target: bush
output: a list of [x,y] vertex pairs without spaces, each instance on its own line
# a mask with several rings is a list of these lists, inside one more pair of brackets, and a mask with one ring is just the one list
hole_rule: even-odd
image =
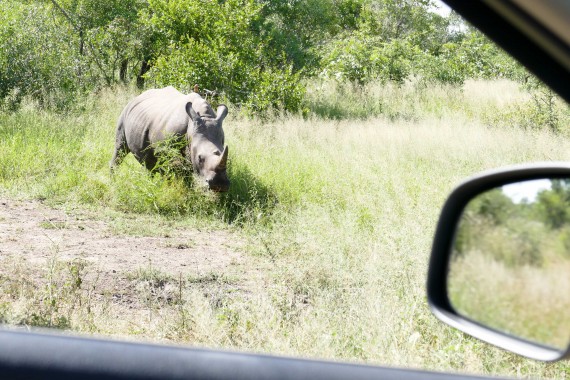
[[187,91],[193,84],[198,83],[201,87],[221,93],[227,101],[260,112],[272,109],[281,109],[297,112],[305,89],[300,83],[299,74],[295,74],[282,53],[270,49],[269,42],[260,32],[259,28],[263,21],[261,13],[262,6],[255,1],[233,0],[220,4],[216,2],[202,1],[195,2],[154,0],[150,2],[150,8],[154,15],[150,22],[156,30],[160,30],[165,41],[171,41],[169,47],[156,58],[152,68],[147,77],[158,86],[172,85],[183,91]]
[[73,58],[71,47],[70,31],[60,25],[56,24],[50,16],[48,8],[40,4],[27,5],[22,3],[8,0],[0,3],[0,38],[0,98],[3,102],[5,107],[15,108],[26,95],[32,97],[42,105],[59,108],[63,107],[72,101],[75,93],[79,86],[76,76],[80,66]]
[[412,73],[413,61],[418,52],[417,48],[407,40],[393,40],[389,42],[384,42],[377,38],[363,35],[355,34],[341,37],[332,42],[324,49],[320,76],[327,79],[333,78],[342,81],[349,81],[363,85],[375,80],[380,80],[384,82],[388,80],[402,84]]

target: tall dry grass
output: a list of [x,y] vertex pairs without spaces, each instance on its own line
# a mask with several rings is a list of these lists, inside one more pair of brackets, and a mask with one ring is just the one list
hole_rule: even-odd
[[[425,293],[426,271],[435,224],[444,198],[458,181],[474,172],[498,166],[529,161],[570,160],[570,139],[544,131],[490,126],[488,117],[499,107],[491,96],[483,100],[469,93],[493,93],[507,84],[488,82],[473,89],[377,86],[365,93],[352,93],[320,83],[306,103],[314,112],[305,117],[292,115],[266,121],[242,119],[231,114],[225,122],[226,139],[231,151],[229,173],[232,180],[232,191],[221,197],[211,197],[185,186],[180,179],[149,175],[129,158],[111,180],[107,166],[112,150],[114,122],[130,93],[122,91],[104,93],[78,114],[55,115],[30,108],[11,115],[0,115],[0,185],[3,196],[44,199],[51,202],[112,210],[114,219],[129,225],[128,213],[155,220],[155,226],[169,220],[191,227],[231,229],[247,241],[243,254],[247,262],[239,270],[209,274],[194,273],[189,269],[180,275],[141,268],[123,276],[132,283],[131,293],[143,305],[127,313],[108,296],[88,313],[70,306],[75,293],[63,293],[59,310],[68,310],[64,327],[74,330],[211,347],[340,360],[361,361],[382,365],[496,375],[563,378],[570,370],[567,364],[546,365],[526,360],[477,341],[441,324],[428,311]],[[5,320],[14,321],[33,310],[14,312],[11,300],[31,294],[17,290],[26,288],[16,277],[2,283]],[[138,226],[137,234],[155,234],[151,225],[147,230]],[[60,271],[61,281],[66,282],[70,272]]]
[[507,332],[526,339],[563,350],[567,348],[570,331],[570,317],[567,312],[570,307],[570,283],[568,275],[570,268],[569,260],[548,263],[540,267],[529,265],[513,267],[482,252],[472,251],[453,262],[450,272],[450,299],[455,308],[461,313],[475,320],[499,330]]

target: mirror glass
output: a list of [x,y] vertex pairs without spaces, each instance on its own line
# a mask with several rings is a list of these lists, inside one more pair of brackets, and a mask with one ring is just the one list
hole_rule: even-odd
[[570,179],[550,179],[546,178],[508,184],[483,193],[472,199],[463,212],[455,237],[448,276],[448,294],[451,303],[458,313],[485,325],[521,338],[559,349],[567,349],[570,339]]

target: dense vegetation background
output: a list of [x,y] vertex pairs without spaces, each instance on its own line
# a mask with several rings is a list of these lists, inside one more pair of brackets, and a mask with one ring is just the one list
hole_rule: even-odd
[[0,96],[5,106],[16,107],[24,96],[31,96],[44,106],[66,108],[86,93],[120,83],[136,83],[139,88],[172,85],[187,92],[194,83],[221,94],[225,100],[251,111],[274,109],[296,111],[302,108],[306,78],[326,78],[351,82],[361,85],[374,81],[402,83],[413,77],[429,82],[461,84],[467,78],[506,78],[529,80],[522,70],[479,33],[461,22],[456,16],[444,17],[434,13],[433,0],[227,0],[223,1],[195,0],[4,0],[0,5]]

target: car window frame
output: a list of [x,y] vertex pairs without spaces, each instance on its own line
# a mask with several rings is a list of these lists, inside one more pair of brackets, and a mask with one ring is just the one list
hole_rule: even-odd
[[[363,379],[371,378],[392,379],[477,379],[496,378],[362,365],[346,363],[338,363],[271,356],[177,347],[120,342],[33,331],[17,331],[0,327],[0,374],[14,378],[144,379],[176,379],[180,378],[213,379],[338,379],[342,378]],[[540,44],[521,29],[520,25],[528,25],[570,57],[568,49],[553,33],[511,2],[506,3],[502,15],[486,1],[444,0],[455,11],[501,46],[566,100],[570,101],[570,72]],[[512,23],[505,15],[511,12],[518,21],[519,27]]]

